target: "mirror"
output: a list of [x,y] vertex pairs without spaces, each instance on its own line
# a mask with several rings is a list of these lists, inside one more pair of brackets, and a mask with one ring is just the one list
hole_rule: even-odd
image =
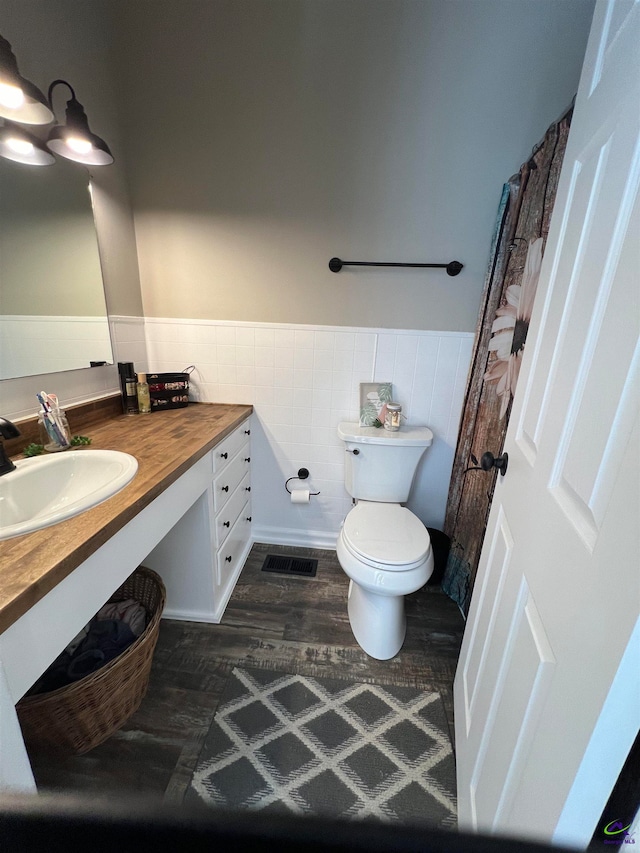
[[0,159],[0,380],[81,368],[114,362],[91,198],[88,172],[75,164],[63,160],[46,167],[28,166]]

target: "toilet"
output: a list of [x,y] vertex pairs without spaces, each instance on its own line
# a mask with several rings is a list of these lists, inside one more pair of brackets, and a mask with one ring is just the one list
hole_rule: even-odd
[[341,567],[350,579],[348,598],[348,615],[355,638],[364,651],[373,658],[384,660],[394,657],[401,650],[406,631],[404,596],[420,589],[433,573],[434,561],[429,534],[420,519],[402,505],[408,498],[418,463],[433,440],[433,433],[426,427],[407,427],[393,433],[382,428],[362,427],[357,423],[340,423],[337,434],[346,444],[345,487],[356,503],[345,519],[338,538],[337,554]]

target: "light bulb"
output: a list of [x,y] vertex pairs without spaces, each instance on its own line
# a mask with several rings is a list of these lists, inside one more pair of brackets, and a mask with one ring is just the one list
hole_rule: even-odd
[[69,148],[75,152],[82,155],[90,152],[92,148],[91,142],[85,139],[77,137],[67,137],[65,141]]
[[13,109],[17,109],[22,106],[25,100],[24,93],[20,87],[13,85],[4,83],[0,83],[0,104],[6,108]]
[[7,147],[16,153],[25,156],[29,156],[33,154],[34,150],[33,144],[27,140],[14,137],[10,137],[6,139]]

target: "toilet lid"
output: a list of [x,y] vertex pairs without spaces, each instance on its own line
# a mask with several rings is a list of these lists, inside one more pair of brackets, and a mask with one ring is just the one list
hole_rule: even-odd
[[430,539],[427,530],[421,521],[409,510],[397,504],[390,504],[360,501],[347,515],[343,528],[343,535],[345,542],[353,553],[367,561],[386,564],[389,569],[405,570],[408,565],[422,561],[428,553],[430,546]]

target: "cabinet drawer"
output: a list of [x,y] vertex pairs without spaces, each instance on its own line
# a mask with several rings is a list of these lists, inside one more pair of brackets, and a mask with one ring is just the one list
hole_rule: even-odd
[[248,472],[226,503],[226,504],[216,517],[217,544],[220,547],[224,542],[238,518],[243,507],[247,501],[249,494],[246,489],[250,486],[250,478]]
[[214,479],[214,509],[216,516],[225,505],[249,470],[249,444],[245,448],[241,448],[239,452]]
[[213,448],[214,470],[214,474],[221,472],[232,460],[242,446],[250,441],[250,419],[247,419],[232,433],[223,440],[220,444]]
[[218,574],[219,586],[223,587],[228,579],[238,568],[238,564],[251,534],[251,504],[248,500],[242,508],[236,522],[231,529],[223,545],[218,551],[217,559],[218,563]]

